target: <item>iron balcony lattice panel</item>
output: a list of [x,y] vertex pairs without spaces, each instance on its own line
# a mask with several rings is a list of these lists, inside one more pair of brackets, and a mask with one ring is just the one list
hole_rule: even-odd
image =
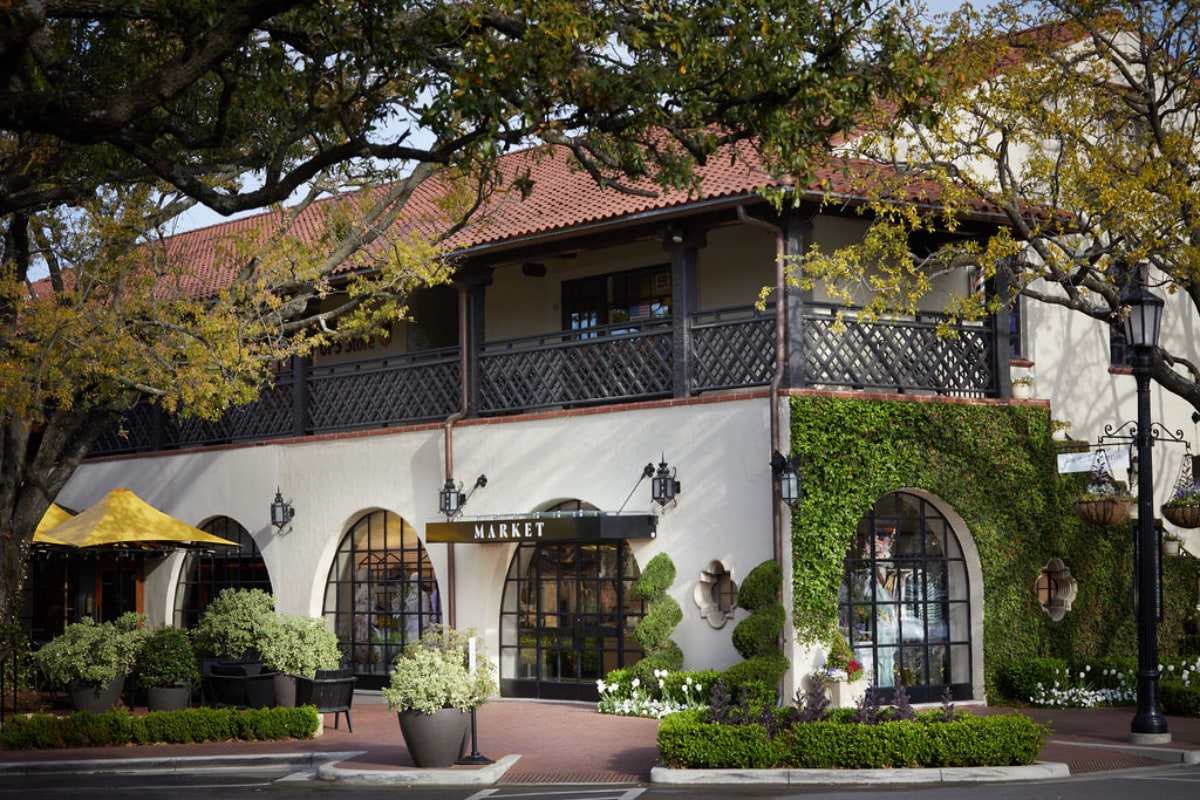
[[[924,314],[917,320],[860,321],[851,309],[828,306],[806,306],[803,325],[804,385],[859,389],[872,388],[899,391],[926,391],[945,395],[984,397],[995,394],[995,334],[986,326],[956,325],[954,337],[940,337],[937,332],[942,315]],[[837,313],[840,309],[842,316],[839,324]]]
[[[299,410],[292,371],[283,371],[257,402],[233,409],[217,422],[174,420],[149,403],[141,403],[91,449],[90,456],[124,453],[406,424],[448,417],[460,409],[460,361],[457,347],[398,356],[310,367],[299,376],[305,408]],[[502,414],[554,407],[574,407],[669,397],[675,395],[672,320],[656,319],[650,322],[628,323],[486,343],[478,357],[480,414]],[[837,326],[837,306],[805,305],[804,330],[791,340],[804,349],[804,375],[790,377],[792,386],[921,391],[953,396],[982,397],[996,396],[996,338],[990,325],[956,325],[957,338],[937,337],[942,315],[924,314],[917,319],[876,321],[859,319],[855,309],[842,308],[843,328]],[[775,364],[774,313],[747,306],[691,315],[691,378],[687,394],[769,384]]]
[[653,328],[630,331],[629,324],[590,328],[584,331],[508,340],[486,344],[480,359],[482,413],[505,413],[532,409],[670,396],[672,389],[672,340],[669,320],[656,320]]
[[692,392],[697,392],[769,384],[774,371],[776,358],[774,310],[769,307],[765,311],[749,308],[725,309],[697,314],[691,317],[693,360]]
[[457,348],[448,348],[425,353],[355,362],[313,368],[309,374],[308,399],[308,431],[317,432],[388,426],[447,417],[460,408],[461,367]]

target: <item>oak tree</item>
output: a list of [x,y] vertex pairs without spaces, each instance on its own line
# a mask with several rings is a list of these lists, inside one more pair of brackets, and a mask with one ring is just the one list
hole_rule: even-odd
[[[0,620],[12,620],[35,525],[94,443],[137,402],[153,402],[178,415],[212,418],[255,397],[274,363],[336,337],[369,335],[399,318],[412,288],[449,278],[443,242],[495,193],[528,191],[528,176],[502,174],[497,161],[515,148],[557,147],[613,191],[689,190],[697,166],[734,142],[752,140],[773,172],[803,175],[833,137],[854,127],[880,93],[917,105],[921,98],[906,88],[904,41],[892,30],[893,0],[637,0],[487,0],[18,0],[0,5],[0,397],[0,581]],[[224,243],[213,264],[197,265],[170,235],[181,211],[197,203],[222,214],[266,210],[247,234]],[[410,197],[430,181],[442,195],[443,216],[420,229],[396,225]]]

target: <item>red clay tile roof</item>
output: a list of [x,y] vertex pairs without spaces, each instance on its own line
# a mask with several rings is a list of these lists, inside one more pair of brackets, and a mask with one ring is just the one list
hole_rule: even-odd
[[[503,156],[501,164],[508,183],[469,224],[446,241],[451,252],[480,249],[538,236],[654,212],[683,211],[694,203],[753,196],[756,191],[779,183],[759,168],[752,146],[743,142],[733,159],[727,152],[711,158],[698,170],[701,180],[699,192],[657,191],[650,197],[600,187],[591,176],[570,164],[564,152],[524,151]],[[173,235],[165,241],[172,262],[187,265],[184,290],[196,297],[210,294],[229,284],[239,260],[234,255],[237,241],[252,241],[267,234],[282,222],[284,211],[271,211]],[[414,192],[392,232],[400,234],[415,229],[433,237],[447,230],[437,203],[444,186],[435,179],[424,182]],[[861,192],[853,188],[853,178],[871,175],[881,167],[871,162],[833,159],[817,172],[806,192],[807,199],[820,200],[827,192],[851,201]],[[312,204],[299,215],[290,234],[309,242],[316,241],[322,228],[322,218],[332,200]],[[934,185],[910,187],[908,201],[926,204],[937,201]],[[510,181],[528,168],[534,184],[531,193],[523,200]],[[658,189],[649,180],[642,180],[631,185],[648,190]],[[339,271],[348,272],[356,268],[348,264]]]

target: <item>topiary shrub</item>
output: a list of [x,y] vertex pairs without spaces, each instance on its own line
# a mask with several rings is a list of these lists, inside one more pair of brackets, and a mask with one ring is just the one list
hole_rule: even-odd
[[763,684],[773,687],[777,686],[791,664],[780,650],[778,639],[786,620],[786,612],[779,599],[783,573],[777,562],[770,560],[760,564],[747,575],[738,591],[738,605],[751,613],[735,627],[732,637],[734,646],[745,661],[726,670],[723,677],[732,695],[736,697],[740,688],[752,684]]
[[682,619],[682,610],[677,601],[666,592],[676,578],[676,569],[670,557],[665,553],[660,553],[652,558],[647,564],[635,586],[635,590],[647,603],[646,614],[635,628],[634,635],[643,651],[644,657],[630,668],[630,674],[644,683],[651,681],[656,670],[678,671],[682,668],[684,660],[683,652],[669,636]]

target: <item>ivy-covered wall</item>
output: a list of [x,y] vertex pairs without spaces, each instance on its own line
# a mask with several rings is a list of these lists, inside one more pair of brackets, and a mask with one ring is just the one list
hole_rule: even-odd
[[[1094,527],[1076,518],[1070,504],[1082,488],[1087,475],[1057,473],[1058,444],[1052,439],[1048,409],[1040,406],[935,402],[803,396],[791,398],[791,453],[804,472],[804,493],[792,516],[794,623],[801,641],[823,640],[837,625],[837,599],[845,557],[858,522],[884,493],[911,488],[922,489],[942,499],[963,518],[977,546],[983,575],[985,673],[989,695],[993,693],[995,666],[1008,658],[1055,656],[1071,659],[1137,655],[1136,627],[1133,615],[1133,526]],[[1189,557],[1164,559],[1164,620],[1159,629],[1160,655],[1173,656],[1197,605],[1197,561]],[[1031,587],[1042,566],[1054,555],[1063,559],[1079,586],[1072,610],[1057,624],[1041,611]]]

